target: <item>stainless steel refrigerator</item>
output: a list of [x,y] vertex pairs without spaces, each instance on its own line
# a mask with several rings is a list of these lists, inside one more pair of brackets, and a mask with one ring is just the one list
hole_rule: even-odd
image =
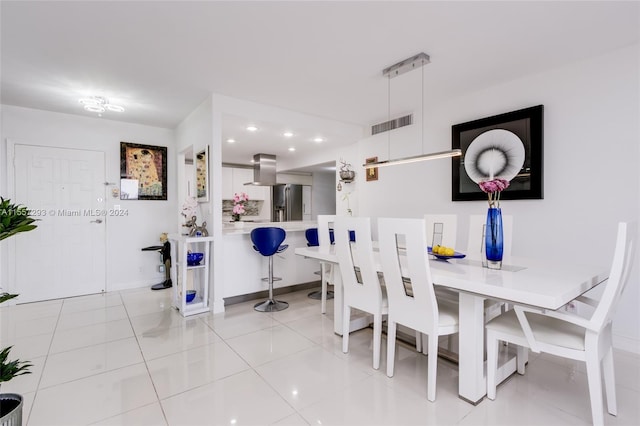
[[272,187],[272,221],[277,222],[303,220],[303,185],[291,184],[280,184]]

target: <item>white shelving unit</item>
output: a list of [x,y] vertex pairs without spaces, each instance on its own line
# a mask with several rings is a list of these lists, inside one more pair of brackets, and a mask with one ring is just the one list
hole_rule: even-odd
[[[171,277],[173,284],[173,301],[172,306],[180,311],[184,317],[210,311],[209,302],[210,250],[213,237],[190,237],[171,233],[168,237],[171,243]],[[198,265],[192,266],[187,265],[187,252],[196,252],[204,254],[203,260]],[[190,303],[186,302],[186,290],[196,290],[196,296]]]

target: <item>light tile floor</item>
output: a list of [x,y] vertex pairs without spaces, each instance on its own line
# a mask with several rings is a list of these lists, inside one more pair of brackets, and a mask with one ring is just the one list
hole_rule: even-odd
[[[17,392],[25,396],[24,420],[27,425],[357,425],[406,425],[415,424],[454,425],[523,425],[590,424],[590,407],[584,365],[545,355],[531,355],[526,376],[515,375],[499,387],[497,399],[473,406],[457,398],[457,366],[439,359],[436,403],[426,401],[427,358],[406,345],[399,345],[394,378],[385,377],[386,356],[383,351],[380,371],[372,370],[371,329],[353,333],[348,355],[341,352],[341,339],[333,333],[333,305],[330,300],[327,314],[321,316],[319,302],[306,297],[309,290],[278,297],[291,303],[288,310],[270,314],[254,312],[252,302],[229,306],[223,315],[206,314],[185,318],[170,307],[171,290],[153,291],[141,289],[0,308],[0,347],[14,345],[11,357],[32,360],[32,373],[3,384],[2,392]],[[640,425],[640,355],[615,351],[619,416],[605,416],[606,425]]]

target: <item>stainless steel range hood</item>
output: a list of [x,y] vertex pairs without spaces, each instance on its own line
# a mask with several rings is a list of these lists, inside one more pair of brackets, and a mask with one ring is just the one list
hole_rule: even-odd
[[254,164],[253,168],[254,174],[254,181],[245,183],[244,185],[265,186],[272,186],[276,185],[276,155],[262,154],[254,154]]

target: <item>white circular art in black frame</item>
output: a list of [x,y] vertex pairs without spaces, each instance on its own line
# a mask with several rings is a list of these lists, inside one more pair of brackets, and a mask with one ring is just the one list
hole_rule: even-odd
[[525,160],[525,149],[522,140],[514,133],[510,131],[502,129],[492,129],[481,134],[474,139],[466,150],[464,158],[464,163],[465,171],[472,180],[477,183],[496,178],[501,178],[510,181],[520,172]]

